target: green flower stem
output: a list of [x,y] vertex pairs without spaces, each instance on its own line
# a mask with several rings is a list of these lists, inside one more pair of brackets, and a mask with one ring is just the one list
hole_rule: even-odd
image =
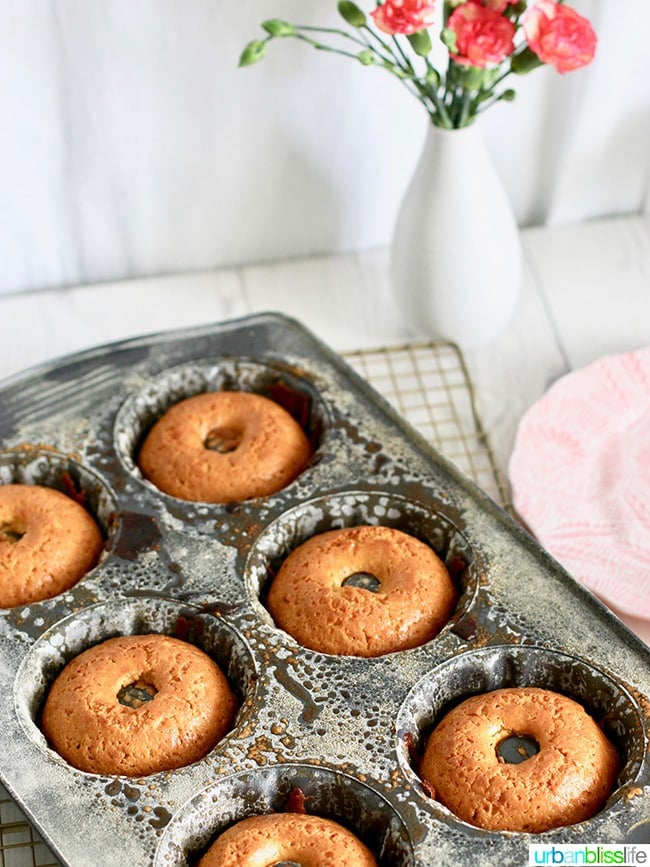
[[456,122],[458,129],[468,125],[468,120],[470,116],[471,94],[469,91],[464,91],[459,103],[457,113]]
[[[439,76],[436,83],[430,83],[427,91],[431,99],[435,106],[440,123],[438,124],[444,128],[453,129],[453,123],[447,107],[444,101],[444,90],[441,98],[440,89],[440,81]],[[428,70],[434,69],[427,58],[427,66]]]
[[405,65],[404,67],[411,75],[415,76],[416,74],[415,70],[409,58],[405,53],[397,37],[393,34],[392,40],[403,60]]
[[[367,25],[361,28],[364,32],[364,41],[367,47],[383,60],[383,62],[397,67],[407,72],[401,65],[389,46]],[[367,37],[373,37],[378,46],[374,46],[372,41]]]
[[[454,125],[450,115],[440,97],[436,86],[427,86],[427,83],[420,80],[410,60],[403,50],[399,40],[393,35],[393,41],[396,47],[404,61],[404,69],[411,76],[420,98],[429,99],[434,111],[427,109],[430,117],[432,121],[443,128],[452,129]],[[428,72],[433,69],[430,62],[427,57],[426,63]]]
[[[396,37],[392,37],[395,49],[367,25],[359,29],[365,31],[361,38],[339,28],[327,28],[304,25],[293,25],[296,32],[289,37],[305,42],[317,50],[335,54],[359,61],[359,53],[347,50],[320,42],[308,34],[319,34],[330,35],[342,38],[370,52],[378,60],[377,65],[385,69],[401,82],[423,105],[433,123],[444,128],[453,129],[455,125],[451,110],[458,98],[451,92],[450,105],[444,104],[449,87],[447,82],[445,94],[442,99],[437,85],[418,76],[413,64]],[[426,58],[427,72],[434,71],[428,58]],[[271,37],[267,37],[265,41],[269,41]]]
[[390,47],[386,41],[374,30],[370,26],[366,24],[361,28],[381,46],[382,50],[386,51],[392,55],[392,51]]
[[435,109],[436,105],[434,97],[434,93],[429,90],[419,79],[407,77],[403,78],[400,76],[393,76],[403,83],[410,93],[423,103],[426,110],[431,116],[431,109],[425,101],[429,102],[431,106]]
[[362,30],[378,44],[379,48],[373,48],[372,44],[366,36],[366,43],[369,48],[377,52],[379,56],[383,57],[385,62],[395,65],[407,73],[408,72],[399,62],[389,45],[371,28],[366,24]]
[[453,107],[456,103],[458,95],[458,91],[456,83],[455,67],[452,61],[450,61],[444,79],[443,102],[449,112],[451,117]]
[[[432,120],[436,122],[436,115],[440,115],[443,127],[452,128],[452,123],[444,107],[440,105],[435,89],[426,87],[418,78],[412,65],[399,49],[404,59],[404,63],[395,55],[390,46],[368,27],[363,28],[375,39],[383,51],[376,47],[367,39],[360,40],[344,31],[336,28],[321,28],[296,25],[296,33],[294,37],[308,43],[318,50],[328,51],[359,60],[356,54],[332,47],[319,42],[306,35],[303,31],[323,33],[330,35],[342,36],[370,50],[380,61],[380,65],[393,75],[406,87],[410,94],[421,100],[425,99],[429,101],[430,106],[425,103],[424,107]],[[397,67],[404,75],[395,75],[391,67]]]
[[358,54],[321,43],[299,32],[297,32],[293,38],[303,41],[310,45],[317,50],[333,53],[353,59],[358,61]]
[[454,110],[459,98],[459,91],[456,85],[453,84],[448,78],[445,84],[445,88],[443,96],[443,102],[449,113],[450,117],[453,121]]
[[294,25],[297,30],[308,32],[314,32],[332,35],[337,35],[352,41],[360,45],[366,45],[362,40],[345,30],[338,28],[328,28],[305,25]]
[[[342,37],[360,46],[373,52],[380,60],[382,64],[394,64],[395,59],[390,50],[382,40],[378,40],[383,48],[388,51],[388,55],[385,55],[371,44],[367,38],[359,38],[343,30],[336,28],[323,28],[311,26],[295,25],[295,30],[303,32],[320,33]],[[367,30],[372,34],[372,31],[366,27]]]
[[493,90],[512,73],[509,63],[507,67],[493,82],[490,83],[490,90]]
[[405,55],[400,45],[396,39],[392,37],[393,41],[399,52],[399,56],[395,54],[393,48],[375,31],[370,26],[366,25],[362,28],[379,46],[382,52],[386,52],[390,59],[389,62],[393,64],[402,71],[405,75],[414,80],[417,78],[417,74],[407,55]]
[[477,105],[474,109],[474,114],[477,115],[484,112],[487,109],[498,102],[501,98],[503,94],[493,94],[490,98],[486,99],[481,103]]
[[[418,80],[407,77],[395,75],[393,71],[382,64],[377,65],[391,73],[396,79],[404,85],[411,95],[419,99],[424,95],[429,96],[422,88]],[[306,42],[318,50],[327,51],[351,58],[358,61],[358,55],[354,53],[349,52],[320,43],[301,33],[297,33],[294,38],[296,38]],[[370,50],[383,60],[378,52],[370,46]],[[430,115],[432,114],[429,109],[425,104],[425,108]]]
[[[419,100],[424,96],[429,97],[428,93],[422,90],[420,83],[416,80],[394,76],[399,81],[406,87],[409,92]],[[425,105],[426,110],[430,115],[430,109]]]
[[428,87],[418,82],[418,89],[421,95],[429,99],[435,110],[435,116],[429,112],[432,119],[439,126],[449,129],[453,129],[453,122],[446,106],[441,98],[437,88],[433,86]]
[[[346,31],[339,28],[327,28],[304,25],[295,25],[296,30],[307,32],[315,32],[342,37],[355,43],[371,50],[381,58],[383,62],[394,63],[397,59],[388,44],[366,24],[358,30],[364,31],[375,39],[380,48],[373,47],[367,38],[359,38]],[[410,71],[414,72],[409,63]],[[403,71],[407,71],[406,66]],[[398,62],[396,65],[401,66]]]
[[480,88],[476,94],[471,104],[471,114],[475,115],[481,112],[486,108],[492,105],[500,99],[501,95],[496,93],[496,89],[506,78],[512,74],[510,63],[504,70],[495,80],[491,82],[488,88]]

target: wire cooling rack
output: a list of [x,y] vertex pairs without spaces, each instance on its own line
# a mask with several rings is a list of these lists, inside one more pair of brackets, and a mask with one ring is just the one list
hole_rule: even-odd
[[0,854],[3,867],[56,867],[59,863],[54,857],[19,809],[10,798],[4,787],[0,786]]
[[[445,341],[432,341],[350,352],[344,355],[347,362],[362,376],[426,439],[504,508],[510,507],[506,483],[498,468],[480,419],[474,389],[461,351],[455,344]],[[58,862],[0,784],[0,867],[57,867]]]
[[477,406],[476,394],[461,351],[457,345],[448,341],[432,341],[377,349],[356,351],[345,354],[346,361],[378,391],[424,438],[475,482],[502,507],[510,509],[507,485],[498,467],[482,424]]

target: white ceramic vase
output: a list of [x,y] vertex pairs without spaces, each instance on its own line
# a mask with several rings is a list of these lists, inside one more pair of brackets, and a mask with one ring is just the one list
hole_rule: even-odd
[[504,328],[513,312],[520,290],[522,261],[519,232],[511,205],[476,124],[457,130],[445,130],[431,124],[419,162],[398,214],[391,254],[391,278],[394,294],[406,323],[431,337],[451,339],[464,347],[478,346],[489,341]]

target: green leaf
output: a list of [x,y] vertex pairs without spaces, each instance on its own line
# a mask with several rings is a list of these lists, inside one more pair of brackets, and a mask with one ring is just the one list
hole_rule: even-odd
[[356,28],[360,28],[366,25],[366,17],[363,11],[354,3],[349,0],[341,0],[338,4],[338,11],[345,21],[350,25]]
[[243,67],[251,65],[257,62],[263,58],[266,52],[266,41],[262,40],[253,40],[246,45],[240,57],[239,66]]
[[273,37],[287,37],[296,35],[296,29],[292,24],[280,19],[269,19],[261,24],[262,28],[268,32]]
[[365,66],[369,66],[374,64],[375,60],[374,56],[372,51],[366,49],[358,53],[357,57],[361,63]]
[[432,49],[432,43],[428,31],[425,29],[406,36],[416,54],[420,56],[425,57],[429,54]]

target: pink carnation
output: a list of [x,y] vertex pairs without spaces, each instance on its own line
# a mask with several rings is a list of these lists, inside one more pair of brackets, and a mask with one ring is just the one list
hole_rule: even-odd
[[561,73],[576,70],[586,65],[592,60],[595,53],[597,37],[589,21],[580,15],[570,7],[558,4],[555,0],[538,0],[523,17],[522,25],[528,45],[543,63],[548,63]]
[[375,9],[371,14],[378,28],[391,35],[398,34],[409,35],[427,28],[434,22],[434,3],[423,0],[386,0],[383,4]]
[[514,51],[515,26],[511,21],[491,8],[473,0],[470,0],[456,8],[448,20],[446,27],[454,32],[456,39],[456,52],[452,55],[454,62],[484,68],[491,64],[499,64]]

